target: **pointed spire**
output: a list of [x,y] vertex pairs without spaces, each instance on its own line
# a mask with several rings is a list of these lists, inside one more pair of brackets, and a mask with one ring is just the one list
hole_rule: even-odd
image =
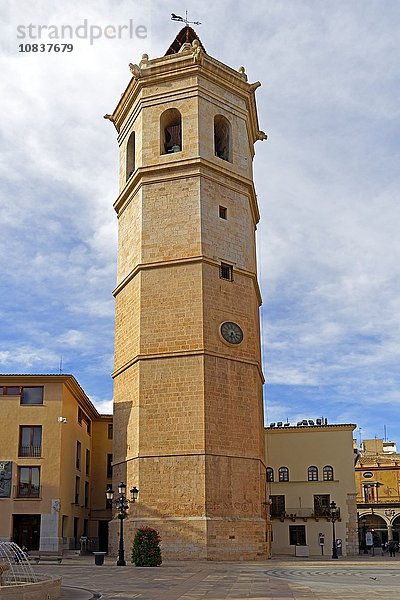
[[194,40],[198,40],[201,48],[205,53],[206,51],[200,39],[194,29],[187,25],[179,32],[165,54],[165,56],[178,53],[183,44],[187,43],[191,44]]

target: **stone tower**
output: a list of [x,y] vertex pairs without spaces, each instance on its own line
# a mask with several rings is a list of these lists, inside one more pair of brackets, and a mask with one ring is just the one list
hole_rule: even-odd
[[[253,559],[265,556],[266,535],[263,414],[259,316],[260,295],[256,272],[255,230],[259,215],[252,173],[255,140],[267,137],[259,130],[254,91],[260,84],[249,84],[243,68],[236,71],[208,55],[194,30],[186,25],[178,35],[164,57],[151,59],[144,55],[139,65],[130,65],[132,77],[113,114],[105,116],[117,127],[120,150],[120,193],[114,205],[119,225],[118,274],[116,291],[116,327],[114,385],[114,487],[122,480],[139,488],[139,498],[125,523],[127,551],[137,526],[148,525],[161,531],[164,558],[231,559]],[[117,521],[110,523],[112,550],[117,546]]]

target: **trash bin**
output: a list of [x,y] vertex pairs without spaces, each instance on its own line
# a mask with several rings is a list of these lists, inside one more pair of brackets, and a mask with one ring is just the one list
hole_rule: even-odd
[[93,553],[95,557],[95,565],[96,565],[100,566],[104,564],[104,558],[106,554],[106,552],[93,552]]

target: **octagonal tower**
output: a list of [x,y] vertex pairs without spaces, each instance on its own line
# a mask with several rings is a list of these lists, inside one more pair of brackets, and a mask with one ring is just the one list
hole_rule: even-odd
[[[261,300],[257,280],[255,232],[259,216],[252,171],[255,141],[267,137],[258,127],[255,92],[260,83],[249,84],[243,68],[235,71],[207,54],[194,30],[185,26],[164,56],[150,60],[145,54],[139,65],[129,65],[133,76],[112,115],[106,115],[116,126],[120,151],[120,193],[114,205],[119,223],[118,274],[116,291],[116,324],[114,386],[114,487],[121,479],[140,490],[138,503],[132,506],[125,526],[128,551],[136,527],[148,524],[161,532],[164,558],[229,559],[255,559],[266,555],[265,482],[262,385],[259,314]],[[117,521],[109,525],[113,549],[117,548]]]

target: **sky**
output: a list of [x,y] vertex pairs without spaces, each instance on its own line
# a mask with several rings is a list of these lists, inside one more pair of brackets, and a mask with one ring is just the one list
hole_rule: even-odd
[[[111,293],[116,283],[117,221],[112,205],[118,194],[118,149],[114,127],[102,115],[112,112],[130,79],[129,62],[138,63],[144,51],[152,58],[163,55],[182,25],[169,20],[171,11],[202,23],[195,27],[208,53],[234,68],[244,65],[250,82],[262,81],[256,93],[260,126],[269,135],[268,141],[257,142],[254,169],[261,219],[257,232],[259,276],[263,299],[261,314],[266,422],[326,418],[332,423],[357,423],[356,438],[384,437],[400,442],[400,293],[399,113],[400,3],[396,0],[248,0],[244,3],[229,1],[99,0],[95,2],[11,0],[1,7],[0,170],[0,373],[59,373],[72,373],[101,412],[111,412],[114,329],[114,300]],[[75,28],[86,23],[99,39],[75,38],[49,39],[63,24]],[[21,43],[74,43],[72,52],[19,52]],[[104,37],[105,26],[126,26],[118,40]],[[40,39],[29,39],[28,24],[37,38],[39,25],[46,26]]]

